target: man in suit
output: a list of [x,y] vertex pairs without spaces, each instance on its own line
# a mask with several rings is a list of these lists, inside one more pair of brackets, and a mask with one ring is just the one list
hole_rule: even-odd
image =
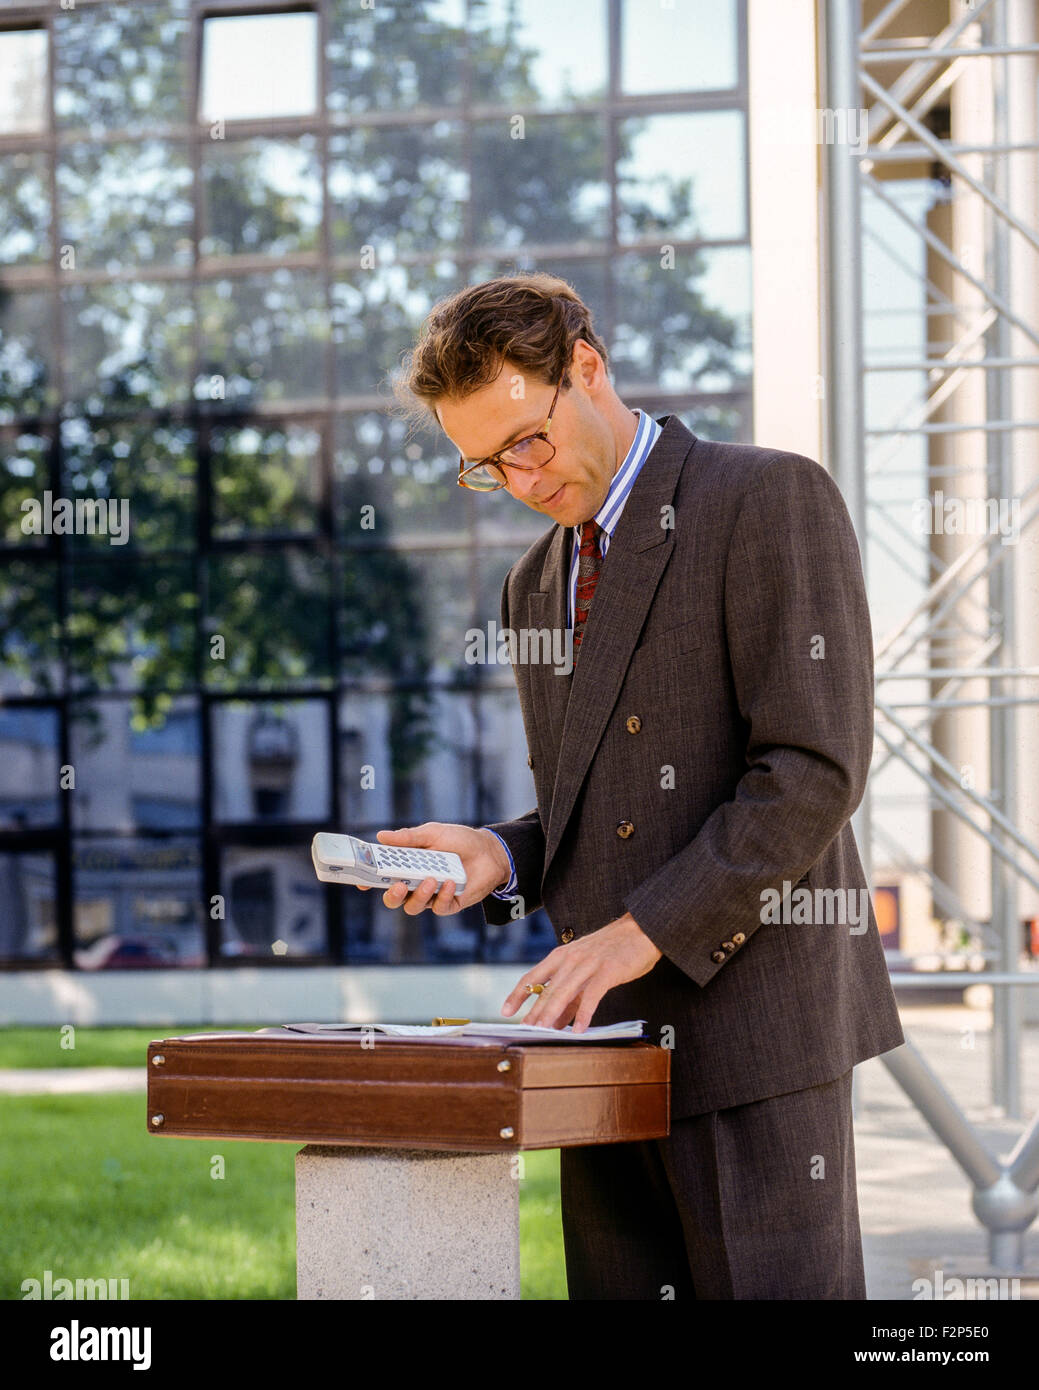
[[468,884],[388,889],[386,906],[445,914],[481,901],[487,922],[502,923],[544,905],[559,945],[521,977],[502,1008],[510,1016],[538,991],[526,1021],[560,1027],[645,1018],[649,1037],[672,1048],[672,1131],[666,1140],[562,1150],[560,1182],[570,1298],[850,1299],[865,1298],[852,1133],[851,1068],[904,1042],[850,819],[864,792],[872,751],[872,638],[856,538],[837,486],[815,461],[784,451],[700,440],[673,415],[657,421],[619,401],[588,309],[566,282],[541,275],[509,276],[467,288],[437,306],[408,362],[400,394],[430,411],[459,450],[461,482],[507,491],[554,523],[508,572],[500,606],[504,629],[573,633],[573,672],[536,656],[514,666],[538,805],[525,816],[483,829],[437,823],[379,834],[383,842],[450,849],[464,859]]

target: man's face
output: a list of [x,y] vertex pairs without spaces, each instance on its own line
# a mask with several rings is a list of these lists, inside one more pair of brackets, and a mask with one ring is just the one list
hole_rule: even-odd
[[[571,388],[560,392],[547,436],[557,449],[554,457],[539,469],[525,470],[504,466],[509,494],[562,526],[575,526],[593,517],[602,505],[617,466],[616,443],[605,418],[596,407],[596,383],[603,368],[576,352],[570,366]],[[441,398],[435,410],[443,428],[467,462],[482,460],[516,440],[544,428],[557,383],[538,380],[507,360],[495,380],[463,399]]]

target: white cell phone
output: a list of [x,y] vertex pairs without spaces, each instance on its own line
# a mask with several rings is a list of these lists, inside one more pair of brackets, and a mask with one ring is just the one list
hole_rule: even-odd
[[425,878],[435,878],[439,887],[448,880],[453,881],[457,894],[465,890],[466,874],[460,857],[455,853],[365,842],[351,835],[320,832],[313,837],[311,852],[316,874],[320,881],[351,884],[371,888],[385,888],[402,881],[410,889],[416,889]]

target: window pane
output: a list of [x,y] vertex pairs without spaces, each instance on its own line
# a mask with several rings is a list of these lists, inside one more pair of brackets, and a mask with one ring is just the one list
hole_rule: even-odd
[[380,895],[367,892],[340,890],[340,910],[343,927],[343,948],[342,959],[350,964],[365,963],[385,963],[390,947],[385,924],[378,930],[376,924],[380,917],[384,919],[390,915],[383,909]]
[[473,124],[473,216],[475,244],[501,250],[554,242],[602,240],[607,234],[609,201],[602,119],[597,116],[575,116],[564,118],[529,118],[521,138],[514,138],[511,117]]
[[[430,673],[435,635],[426,614],[432,603],[424,588],[426,578],[421,562],[424,557],[388,547],[348,548],[342,553],[342,605],[339,617],[341,662],[345,674],[352,677],[379,676],[415,682],[424,682]],[[456,556],[456,552],[433,552],[438,555]]]
[[70,144],[63,147],[57,168],[60,244],[74,249],[76,269],[117,269],[156,263],[187,266],[192,260],[192,174],[186,147],[153,140],[117,145]]
[[618,137],[622,157],[618,161],[618,237],[625,242],[647,237],[670,242],[682,239],[717,239],[746,237],[744,113],[738,111],[679,113],[619,120]]
[[214,427],[210,433],[213,535],[222,539],[251,535],[306,533],[318,530],[321,495],[320,461],[321,437],[319,428],[300,423],[277,428],[251,425],[240,428]]
[[662,266],[660,256],[623,255],[615,263],[618,322],[611,357],[619,386],[632,392],[636,384],[665,389],[723,390],[745,385],[750,366],[750,255],[745,247],[704,252],[674,253],[674,267]]
[[263,706],[240,701],[218,702],[212,708],[213,745],[215,752],[214,785],[214,819],[224,823],[244,823],[254,821],[326,821],[330,816],[330,759],[327,705],[319,700],[304,700]]
[[53,317],[51,296],[45,290],[0,294],[0,422],[37,414],[56,405],[57,397],[53,369]]
[[458,105],[462,99],[461,56],[464,50],[465,0],[381,0],[366,8],[351,0],[331,0],[327,49],[329,68],[328,109],[333,113],[373,110],[404,110],[419,106]]
[[[114,421],[98,424],[77,417],[62,422],[63,497],[98,500],[108,508],[108,517],[118,526],[124,501],[127,505],[128,538],[133,547],[166,548],[191,546],[195,541],[197,472],[194,433],[186,427],[149,419]],[[76,548],[106,549],[114,527],[109,525],[109,534],[75,534],[70,543]]]
[[310,11],[206,18],[203,23],[200,116],[202,120],[285,117],[311,114],[317,109],[317,16]]
[[345,415],[336,421],[335,481],[337,513],[342,536],[347,545],[385,539],[405,550],[429,537],[433,531],[462,545],[467,538],[472,495],[457,485],[457,456],[443,432],[412,432],[405,421],[372,412]]
[[182,402],[191,375],[192,349],[192,308],[188,285],[140,282],[94,286],[77,285],[64,291],[67,385],[67,400],[75,406],[91,413],[130,414],[139,410]]
[[328,949],[324,886],[316,877],[308,847],[228,847],[223,850],[221,858],[221,888],[227,916],[221,925],[221,951],[224,956],[273,958],[324,955]]
[[59,715],[56,709],[0,709],[0,830],[17,830],[58,824],[60,818],[59,791]]
[[[504,805],[507,793],[511,806],[508,814],[524,814],[534,803],[532,775],[526,764],[526,749],[519,706],[510,667],[496,668],[508,687],[498,691],[487,687],[468,692],[440,690],[432,691],[429,717],[433,730],[424,754],[410,774],[411,815],[418,819],[476,824],[505,818]],[[377,769],[385,764],[388,750],[366,745],[366,760]],[[375,808],[368,792],[361,792],[358,811],[371,817]],[[386,718],[378,725],[385,736]],[[494,679],[495,670],[491,667],[488,679]],[[354,700],[355,707],[364,697]]]
[[622,0],[622,89],[629,94],[731,88],[738,82],[738,42],[736,0],[678,0],[670,5],[647,3],[643,0]]
[[75,703],[70,710],[69,737],[77,784],[72,800],[73,824],[77,829],[119,831],[189,829],[201,824],[201,773],[198,705],[193,701],[178,700],[169,708],[150,713],[137,701],[101,700]]
[[212,141],[202,146],[203,212],[204,224],[199,253],[205,256],[245,253],[282,256],[318,248],[322,206],[321,173],[315,136],[303,134],[292,140],[250,140],[238,142]]
[[11,695],[47,694],[60,692],[62,685],[60,661],[60,629],[58,620],[57,565],[49,560],[13,560],[0,565],[0,693]]
[[695,434],[701,438],[719,442],[753,443],[749,404],[706,403],[702,405],[671,411]]
[[548,916],[544,909],[539,909],[524,917],[500,926],[486,926],[483,933],[485,941],[483,959],[490,963],[523,962],[537,962],[558,945],[554,929]]
[[506,683],[503,687],[490,686],[480,692],[478,710],[485,761],[483,804],[479,812],[481,820],[498,821],[525,814],[536,802],[532,772],[527,763],[527,745],[519,702],[511,673],[507,667],[501,670]]
[[244,406],[253,402],[324,396],[325,346],[329,332],[323,285],[318,275],[279,269],[264,274],[201,284],[198,291],[202,332],[202,365],[195,392],[203,399],[213,398],[212,380],[220,379],[223,400]]
[[[507,573],[524,552],[525,547],[513,543],[503,546],[477,551],[475,556],[478,587],[476,602],[475,626],[488,633],[488,623],[493,622],[497,632],[500,624],[501,593]],[[495,662],[484,668],[492,674],[496,672],[510,675],[510,666]],[[526,616],[517,614],[511,617],[517,627],[526,626]],[[492,654],[488,644],[487,651],[488,658]]]
[[462,240],[469,181],[460,159],[463,146],[462,127],[443,120],[432,125],[397,128],[358,128],[330,140],[329,190],[333,245],[337,253],[357,258],[363,246],[373,247],[377,265],[406,253],[436,250]]
[[463,633],[470,624],[471,603],[469,554],[464,550],[401,551],[375,548],[368,550],[349,550],[344,557],[345,599],[342,632],[344,664],[347,674],[395,674],[411,680],[425,680],[433,669],[454,672],[463,665]]
[[538,104],[564,105],[573,100],[587,100],[604,97],[607,83],[606,0],[570,0],[564,5],[555,0],[525,0],[517,6],[513,0],[485,0],[474,10],[469,41],[474,72],[473,95],[476,101],[511,105]]
[[479,817],[481,804],[485,796],[486,769],[480,723],[478,698],[475,694],[439,690],[433,692],[430,714],[433,732],[426,755],[416,772],[413,811],[420,821],[435,820],[463,823],[475,823]]
[[213,688],[228,689],[247,684],[266,686],[328,679],[331,673],[329,647],[329,566],[327,557],[292,548],[261,554],[213,555],[208,562],[207,654],[204,660],[204,678]]
[[77,967],[88,970],[169,967],[197,967],[205,963],[200,847],[194,839],[147,840],[117,839],[95,840],[77,836],[73,846],[75,956]]
[[42,526],[44,494],[50,484],[49,439],[42,435],[8,426],[0,426],[0,543],[38,548],[47,546],[46,534],[36,534],[33,512],[23,510],[23,503],[34,499],[39,505],[39,518]]
[[414,717],[409,721],[404,694],[358,690],[348,692],[339,701],[337,711],[337,732],[340,762],[340,804],[343,826],[352,833],[363,834],[359,827],[387,828],[396,823],[394,807],[398,803],[411,769],[422,756],[422,748],[409,757],[393,756],[393,729],[399,728],[402,720],[415,724]]
[[137,132],[157,126],[183,123],[187,118],[188,70],[186,66],[189,0],[148,0],[144,3],[82,5],[64,11],[55,5],[55,110],[59,127],[87,127],[96,132],[122,130]]
[[47,130],[47,31],[41,28],[0,30],[0,134],[38,133]]
[[455,291],[461,282],[454,264],[444,261],[432,266],[382,266],[345,277],[332,286],[332,316],[336,358],[337,391],[344,395],[385,391],[389,376],[399,367],[401,354],[414,345],[416,333],[435,301]]
[[550,519],[510,495],[506,489],[491,493],[473,493],[476,522],[475,536],[482,545],[500,544],[514,549],[517,556],[543,534]]
[[72,564],[69,601],[68,644],[73,679],[76,689],[177,689],[193,683],[195,659],[195,612],[197,605],[193,567],[189,561],[123,558],[100,560],[75,559]]
[[57,959],[56,864],[52,853],[16,853],[0,852],[0,900],[5,905],[0,917],[0,961],[44,961]]
[[[48,158],[45,154],[22,151],[3,156],[0,160],[0,205],[5,211],[0,227],[0,265],[11,265],[46,262],[50,255],[50,198],[48,176]],[[0,52],[3,45],[0,31]]]

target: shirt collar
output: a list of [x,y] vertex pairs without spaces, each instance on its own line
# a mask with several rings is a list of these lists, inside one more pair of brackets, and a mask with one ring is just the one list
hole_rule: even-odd
[[638,422],[634,438],[624,459],[612,479],[605,500],[593,519],[611,538],[622,513],[630,489],[650,452],[662,428],[647,412],[637,409]]

